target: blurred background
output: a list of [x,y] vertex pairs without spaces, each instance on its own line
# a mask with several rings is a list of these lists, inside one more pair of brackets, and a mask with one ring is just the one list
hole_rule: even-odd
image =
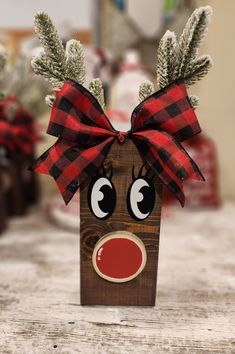
[[[208,35],[201,50],[202,53],[208,53],[213,57],[214,66],[206,77],[190,90],[201,98],[197,113],[203,132],[201,136],[187,143],[187,148],[192,157],[197,161],[207,180],[204,184],[194,182],[185,182],[187,200],[185,209],[220,208],[223,203],[232,203],[235,199],[235,167],[233,154],[235,147],[233,135],[235,127],[233,100],[235,75],[233,71],[235,56],[233,41],[235,33],[235,26],[231,26],[235,9],[235,3],[231,1],[207,0],[122,0],[68,0],[59,4],[56,0],[20,0],[0,0],[0,42],[8,51],[8,60],[7,67],[1,77],[1,92],[5,95],[0,108],[9,119],[19,119],[23,114],[33,132],[35,141],[33,150],[29,154],[18,156],[13,166],[9,165],[6,151],[1,148],[2,164],[2,194],[7,193],[7,205],[1,202],[2,230],[6,228],[10,216],[25,216],[36,204],[36,210],[46,211],[50,219],[57,224],[74,229],[78,228],[78,204],[79,194],[66,208],[53,181],[49,176],[34,176],[25,168],[42,152],[54,142],[54,138],[45,134],[50,111],[45,102],[45,95],[51,92],[51,87],[42,79],[33,74],[30,65],[31,57],[40,51],[40,44],[33,30],[33,16],[39,9],[47,12],[52,18],[64,42],[72,38],[79,39],[85,47],[87,83],[93,78],[100,77],[104,84],[107,109],[114,125],[120,129],[128,129],[130,113],[138,102],[138,86],[147,79],[156,80],[155,72],[157,47],[161,37],[168,28],[180,34],[190,14],[198,6],[211,5],[214,13]],[[164,197],[164,205],[172,205],[176,203],[167,192]]]

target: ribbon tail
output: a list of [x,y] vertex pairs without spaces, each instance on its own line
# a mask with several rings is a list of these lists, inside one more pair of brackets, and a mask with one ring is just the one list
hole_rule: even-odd
[[88,149],[78,147],[77,143],[66,141],[62,139],[58,139],[56,143],[37,159],[30,168],[32,170],[37,173],[51,175],[54,179],[59,189],[66,204],[68,204],[80,186],[85,180],[94,176],[97,171],[102,164],[109,150],[114,139],[110,138],[99,144]]
[[183,188],[183,180],[190,178],[200,180],[204,180],[203,176],[196,164],[187,153],[180,143],[179,143],[171,136],[165,132],[151,130],[144,131],[133,133],[135,143],[143,159],[147,161],[153,171],[157,174],[160,179],[176,197],[180,202],[182,206],[184,206],[185,198]]
[[179,201],[182,207],[184,206],[185,202],[185,198],[182,180],[176,176],[173,177],[172,171],[161,161],[158,156],[153,157],[151,154],[146,155],[146,151],[151,151],[152,149],[151,145],[146,142],[140,141],[142,142],[135,141],[135,143],[138,149],[140,154],[145,161],[147,161],[148,164],[153,171],[158,177],[162,182],[175,196]]
[[194,180],[204,181],[206,180],[203,174],[198,166],[185,149],[183,145],[179,144],[181,148],[188,157],[193,167],[193,169],[195,173],[190,175],[189,178],[193,179]]

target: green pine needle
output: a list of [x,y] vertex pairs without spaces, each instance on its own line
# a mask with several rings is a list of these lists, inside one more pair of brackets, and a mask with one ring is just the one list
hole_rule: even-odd
[[187,85],[190,86],[201,80],[208,72],[212,65],[212,61],[210,56],[208,55],[204,55],[199,58],[193,61],[188,68],[188,69],[184,76],[184,80]]
[[[71,40],[67,42],[65,50],[51,19],[45,12],[38,12],[35,17],[35,30],[38,35],[40,41],[43,48],[44,52],[33,58],[31,64],[35,73],[44,77],[46,81],[50,82],[54,88],[60,88],[67,79],[73,80],[83,85],[85,81],[85,70],[84,55],[81,43],[75,40]],[[46,96],[46,102],[50,105],[52,104],[54,96]],[[95,84],[97,94],[98,89]],[[99,95],[101,100],[101,93]]]
[[52,107],[56,97],[55,97],[54,93],[53,95],[48,95],[45,97],[45,101],[48,106]]
[[141,102],[151,95],[154,91],[154,87],[152,82],[151,81],[147,81],[143,83],[142,83],[139,88],[139,101]]
[[190,101],[190,102],[194,110],[198,107],[199,103],[199,99],[200,101],[199,97],[192,95],[189,97]]
[[[212,61],[209,55],[204,55],[197,59],[199,48],[206,34],[209,24],[211,20],[212,10],[210,6],[197,8],[190,17],[180,38],[178,43],[177,43],[175,34],[169,31],[167,31],[160,41],[159,46],[157,60],[157,80],[161,89],[178,79],[183,79],[187,86],[191,86],[204,77],[208,72],[212,65]],[[195,96],[191,96],[190,99],[193,107],[196,108],[200,100]]]
[[162,88],[168,85],[172,82],[174,81],[174,70],[176,59],[176,53],[177,45],[176,36],[174,32],[166,31],[166,32],[160,41],[157,54],[157,82],[160,88]]
[[89,85],[89,90],[97,100],[98,101],[100,105],[103,110],[105,109],[104,96],[103,88],[102,83],[102,81],[98,78],[94,79],[93,79]]
[[44,55],[40,55],[38,56],[33,58],[31,62],[32,67],[35,73],[42,76],[48,81],[55,87],[60,88],[65,80],[65,76],[59,71],[57,65],[56,67],[54,63],[48,56]]
[[72,39],[73,40],[68,41],[66,45],[66,78],[71,79],[81,84],[81,85],[84,84],[85,80],[85,74],[86,76],[85,69],[84,54],[82,46],[80,42],[76,40]]
[[199,7],[201,8],[196,9],[190,17],[180,38],[179,42],[178,61],[176,69],[176,76],[181,77],[184,73],[187,68],[193,60],[197,57],[199,48],[202,42],[205,37],[208,27],[211,21],[212,11],[211,6]]
[[48,56],[53,62],[57,70],[61,72],[61,74],[65,74],[65,59],[66,61],[65,52],[62,42],[60,39],[56,29],[52,22],[51,18],[44,12],[38,12],[35,16],[34,24],[36,33],[37,33],[42,46],[45,52]]

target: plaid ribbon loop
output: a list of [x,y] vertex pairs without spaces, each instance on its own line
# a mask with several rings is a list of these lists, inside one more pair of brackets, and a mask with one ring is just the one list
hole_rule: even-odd
[[149,165],[162,182],[171,190],[183,205],[185,200],[182,182],[185,178],[203,179],[201,172],[180,143],[200,132],[200,127],[188,97],[185,85],[182,80],[177,81],[152,95],[138,105],[134,110],[131,117],[131,129],[127,132],[119,132],[114,129],[94,96],[80,84],[67,80],[57,95],[51,113],[48,134],[58,137],[56,143],[41,156],[34,164],[32,168],[39,173],[50,174],[54,178],[61,193],[66,203],[68,203],[81,184],[88,178],[93,176],[104,161],[113,142],[117,140],[120,144],[124,144],[127,138],[132,140],[136,145],[141,156]]

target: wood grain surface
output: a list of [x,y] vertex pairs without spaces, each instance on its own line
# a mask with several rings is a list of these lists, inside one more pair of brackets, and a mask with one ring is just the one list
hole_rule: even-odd
[[36,210],[25,218],[18,218],[11,220],[9,229],[0,239],[0,354],[7,354],[135,354],[235,354],[235,261],[234,257],[235,241],[235,204],[225,204],[222,209],[211,211],[189,211],[181,209],[163,211],[158,273],[158,287],[156,307],[80,306],[79,259],[79,232],[72,233],[59,229],[47,221],[47,213]]
[[[81,253],[81,303],[85,305],[148,305],[152,306],[155,304],[159,239],[161,212],[161,200],[162,184],[155,176],[154,181],[156,193],[156,199],[154,209],[148,218],[143,221],[135,221],[128,213],[126,202],[128,189],[132,182],[132,169],[134,165],[136,176],[144,164],[135,146],[130,139],[122,145],[115,141],[112,146],[105,163],[106,170],[112,165],[113,173],[112,181],[115,187],[117,195],[117,201],[115,210],[109,219],[105,220],[99,220],[92,214],[88,206],[87,196],[88,190],[88,185],[81,189],[80,197],[81,199],[80,215],[81,219],[80,227],[81,241],[80,247]],[[92,255],[94,247],[97,241],[106,234],[119,230],[131,232],[140,238],[143,242],[146,248],[147,256],[147,262],[143,271],[135,278],[125,283],[114,283],[101,278],[95,271],[92,264]]]

